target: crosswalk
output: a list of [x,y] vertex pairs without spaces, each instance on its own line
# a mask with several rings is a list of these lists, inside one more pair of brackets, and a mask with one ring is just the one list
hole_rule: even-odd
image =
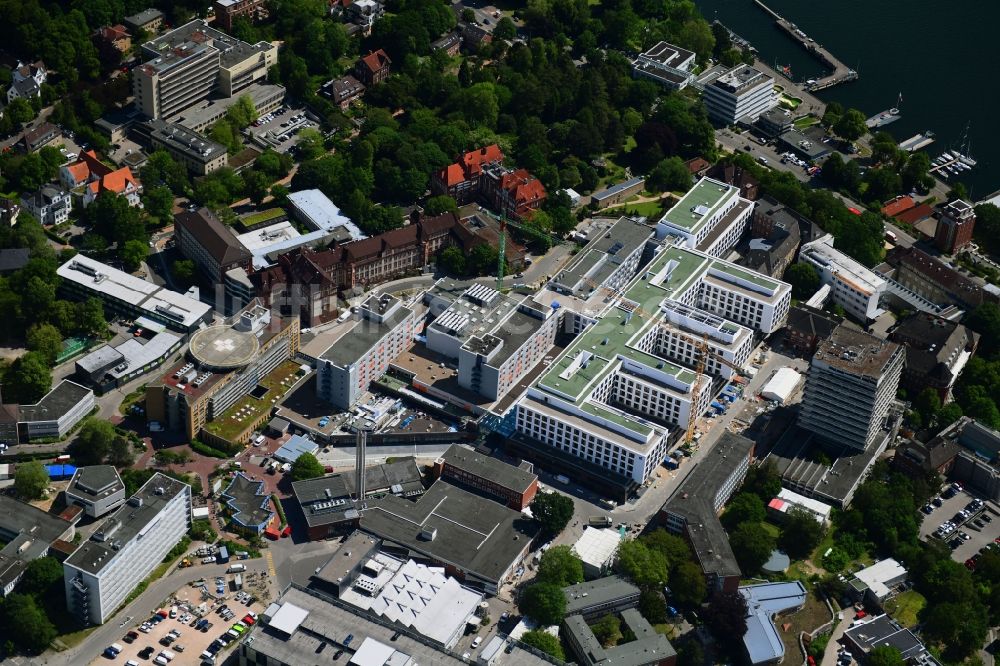
[[274,563],[273,556],[270,550],[266,550],[264,554],[267,563],[269,575],[273,578],[276,577],[276,569]]

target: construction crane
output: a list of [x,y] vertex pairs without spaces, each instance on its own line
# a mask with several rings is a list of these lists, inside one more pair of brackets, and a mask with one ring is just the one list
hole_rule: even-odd
[[554,234],[548,234],[538,229],[529,226],[516,223],[507,219],[506,211],[503,211],[499,217],[484,208],[483,212],[489,217],[499,220],[497,274],[496,291],[502,291],[505,271],[506,229],[509,226],[513,227],[542,240],[547,243],[552,241],[561,242],[561,238]]

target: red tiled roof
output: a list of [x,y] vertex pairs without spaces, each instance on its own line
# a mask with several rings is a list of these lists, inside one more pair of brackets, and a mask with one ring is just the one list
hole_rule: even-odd
[[486,165],[503,161],[504,155],[498,144],[492,144],[476,150],[467,152],[463,154],[460,160],[467,175],[477,175],[481,172],[483,165]]
[[913,224],[927,218],[932,216],[934,211],[933,207],[927,204],[923,204],[907,209],[900,213],[893,215],[894,218],[904,223]]
[[525,169],[518,169],[503,176],[500,184],[502,188],[512,193],[514,199],[517,204],[529,203],[546,197],[546,192],[542,183]]
[[690,173],[695,174],[711,167],[711,163],[701,157],[696,157],[689,160],[685,163]]
[[446,184],[449,187],[465,181],[465,174],[460,163],[454,163],[441,170],[436,176],[438,180]]
[[910,196],[901,195],[890,201],[883,206],[881,210],[882,213],[888,216],[893,217],[904,211],[913,208],[915,204],[913,200]]
[[101,188],[119,194],[125,192],[129,185],[136,186],[136,182],[129,167],[126,166],[111,172],[101,178]]
[[377,72],[391,64],[391,60],[383,49],[379,49],[361,58],[362,61],[367,68],[373,73]]

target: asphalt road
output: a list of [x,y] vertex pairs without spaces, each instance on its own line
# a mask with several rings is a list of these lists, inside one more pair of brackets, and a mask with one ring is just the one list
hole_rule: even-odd
[[[727,151],[735,153],[747,153],[756,159],[761,156],[765,157],[768,161],[767,166],[775,170],[791,172],[801,182],[806,183],[810,182],[810,177],[802,167],[788,163],[781,163],[781,154],[772,146],[760,145],[757,140],[748,134],[737,134],[728,129],[721,129],[716,132],[716,143]],[[745,150],[748,145],[751,150]]]

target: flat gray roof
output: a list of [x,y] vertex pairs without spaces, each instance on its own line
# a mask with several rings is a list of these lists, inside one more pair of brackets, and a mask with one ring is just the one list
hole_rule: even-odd
[[[361,529],[425,555],[437,561],[454,565],[473,577],[496,584],[526,549],[538,530],[537,524],[521,513],[463,490],[442,480],[437,480],[416,503],[390,495],[377,500],[369,500],[360,521]],[[424,535],[433,534],[433,538],[427,539]]]
[[621,643],[613,647],[604,648],[581,616],[577,615],[567,617],[564,622],[565,629],[570,632],[581,647],[583,654],[577,655],[584,666],[645,666],[649,664],[665,663],[669,659],[676,656],[676,652],[666,637],[658,632],[634,609],[627,609],[621,613],[621,618],[636,639]]
[[623,216],[615,224],[588,243],[576,256],[569,266],[555,275],[552,282],[569,290],[578,298],[585,298],[606,280],[613,272],[619,268],[623,260],[640,248],[653,236],[654,230],[650,227]]
[[[111,544],[128,543],[141,533],[146,527],[155,521],[167,503],[181,493],[190,491],[190,486],[161,473],[157,473],[136,492],[131,499],[105,520],[89,540],[85,542],[66,560],[66,564],[70,565],[94,575],[98,575],[100,571],[112,561],[117,552]],[[163,489],[162,495],[157,493],[157,489]]]
[[527,490],[538,476],[494,458],[482,454],[458,444],[453,444],[442,457],[448,464],[474,475],[489,480],[502,486],[522,493]]
[[211,27],[203,19],[196,19],[143,44],[143,50],[145,54],[162,53],[186,45],[207,45],[219,51],[221,66],[228,67],[240,63],[255,53],[259,53],[269,50],[272,45],[268,42],[260,42],[256,44],[249,44]]
[[33,405],[21,405],[20,410],[22,421],[29,422],[57,420],[70,411],[89,396],[93,396],[92,390],[68,380],[63,380],[37,403]]
[[[309,526],[329,524],[346,519],[348,511],[356,513],[355,502],[350,498],[355,489],[355,474],[351,471],[292,483],[293,493],[302,510]],[[424,493],[421,474],[414,458],[410,457],[385,464],[366,468],[366,495],[383,492],[388,492],[406,497],[416,497]]]
[[269,505],[270,501],[270,496],[265,490],[263,481],[252,480],[240,471],[234,477],[222,494],[222,498],[226,500],[226,504],[234,510],[233,520],[246,527],[257,527],[270,521],[274,514]]
[[67,489],[67,493],[74,494],[95,501],[124,489],[125,487],[115,467],[111,465],[95,465],[78,468]]
[[563,588],[563,593],[566,599],[566,616],[578,614],[589,608],[613,601],[641,594],[640,589],[627,580],[619,576],[608,576],[602,578],[573,585]]
[[354,363],[411,314],[413,310],[401,305],[381,322],[374,321],[366,318],[354,322],[354,326],[345,329],[337,339],[319,356],[342,368]]
[[6,543],[0,550],[0,589],[21,575],[28,562],[44,555],[55,541],[74,526],[65,520],[29,504],[18,501],[5,494],[0,494],[0,540]]

